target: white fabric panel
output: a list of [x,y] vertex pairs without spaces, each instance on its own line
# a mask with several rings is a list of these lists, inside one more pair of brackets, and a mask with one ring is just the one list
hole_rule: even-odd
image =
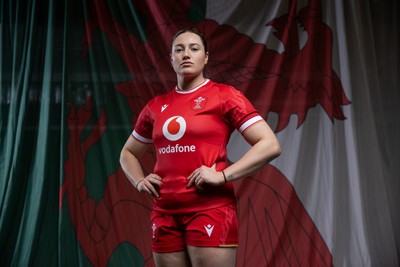
[[[343,0],[321,2],[323,10],[323,20],[332,30],[333,38],[332,65],[341,81],[347,96],[352,103],[342,108],[347,119],[343,121],[336,120],[332,122],[320,106],[310,109],[304,124],[297,128],[297,117],[292,116],[289,125],[282,131],[277,134],[283,149],[282,155],[271,163],[276,167],[289,179],[310,215],[320,231],[332,253],[335,266],[399,266],[399,252],[395,244],[399,242],[399,194],[399,167],[400,105],[398,81],[399,70],[398,37],[398,11],[393,11],[399,5],[395,3],[383,5],[379,1]],[[254,42],[263,43],[270,49],[279,51],[283,48],[272,34],[274,30],[264,26],[267,22],[286,13],[289,1],[242,1],[236,0],[217,5],[211,0],[208,4],[208,16],[222,24],[232,25],[239,31],[253,37]],[[234,161],[249,148],[236,131],[229,146],[229,159]],[[269,114],[268,122],[273,128],[276,123],[276,114]],[[297,10],[306,5],[308,1],[298,1]],[[385,12],[390,12],[388,17],[384,17]]]

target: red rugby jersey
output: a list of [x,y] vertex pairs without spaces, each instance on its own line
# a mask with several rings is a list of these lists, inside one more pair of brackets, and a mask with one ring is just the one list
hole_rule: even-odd
[[202,84],[189,91],[182,91],[174,90],[154,98],[144,108],[138,118],[132,135],[141,142],[154,143],[157,158],[154,172],[163,178],[163,184],[160,189],[160,197],[154,199],[154,209],[160,211],[168,213],[188,213],[224,205],[235,201],[232,183],[215,187],[207,186],[204,190],[200,191],[194,186],[187,188],[188,181],[186,179],[195,169],[203,165],[211,167],[215,162],[217,171],[223,170],[227,165],[227,155],[226,146],[232,131],[236,129],[241,132],[254,123],[263,119],[243,94],[239,91],[230,86],[216,83],[208,79]]

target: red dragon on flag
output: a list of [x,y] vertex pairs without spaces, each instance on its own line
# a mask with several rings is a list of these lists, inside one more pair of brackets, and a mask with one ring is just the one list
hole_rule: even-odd
[[[193,23],[186,18],[192,1],[135,1],[131,3],[146,19],[140,38],[130,32],[113,17],[105,0],[90,0],[90,17],[86,23],[86,32],[82,40],[83,48],[82,57],[86,57],[94,43],[93,32],[100,31],[107,37],[133,76],[134,80],[115,85],[115,89],[126,97],[133,112],[132,124],[136,119],[143,105],[154,96],[174,87],[176,78],[170,67],[169,46],[173,33],[184,27],[195,27],[204,33],[209,43],[210,58],[206,72],[211,79],[233,85],[244,93],[265,118],[271,111],[279,116],[275,132],[282,131],[287,126],[292,115],[297,115],[299,128],[306,119],[308,110],[319,104],[332,121],[346,119],[340,106],[349,104],[339,79],[332,68],[332,32],[322,21],[320,0],[309,0],[307,5],[297,13],[297,1],[290,1],[288,13],[274,19],[266,24],[276,30],[274,34],[284,46],[284,52],[280,53],[261,44],[256,43],[248,36],[227,25],[220,25],[215,20],[206,19]],[[85,160],[91,147],[102,138],[102,134],[106,131],[106,114],[102,112],[95,125],[89,126],[89,121],[93,119],[92,100],[89,96],[85,104],[77,108],[71,103],[68,119],[69,138],[67,159],[64,166],[64,182],[60,189],[60,209],[65,198],[68,202],[69,212],[80,245],[88,259],[94,266],[106,266],[118,246],[125,242],[133,244],[142,255],[145,266],[154,266],[150,249],[151,230],[149,226],[149,213],[153,202],[150,198],[136,192],[120,168],[108,178],[103,198],[97,202],[89,195],[85,184],[86,174]],[[332,266],[332,257],[326,244],[287,178],[277,169],[270,164],[254,175],[235,183],[238,199],[241,245],[238,252],[237,266]],[[145,170],[150,171],[155,161],[154,153],[148,153],[142,162]],[[307,36],[307,42],[301,46],[297,26],[299,22]],[[89,128],[90,134],[83,138],[83,132]]]

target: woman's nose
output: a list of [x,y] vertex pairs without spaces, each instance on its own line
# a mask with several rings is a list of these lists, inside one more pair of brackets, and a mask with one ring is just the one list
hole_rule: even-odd
[[190,57],[190,53],[189,49],[184,49],[183,54],[183,58],[187,58]]

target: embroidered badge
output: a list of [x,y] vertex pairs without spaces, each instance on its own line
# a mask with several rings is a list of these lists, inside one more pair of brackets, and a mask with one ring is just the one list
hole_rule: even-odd
[[152,227],[152,238],[156,238],[156,231],[157,227],[155,223],[153,223],[151,229]]
[[197,97],[199,98],[193,100],[192,107],[190,107],[194,110],[199,110],[205,107],[207,100],[207,98],[204,98],[200,96],[201,97]]

